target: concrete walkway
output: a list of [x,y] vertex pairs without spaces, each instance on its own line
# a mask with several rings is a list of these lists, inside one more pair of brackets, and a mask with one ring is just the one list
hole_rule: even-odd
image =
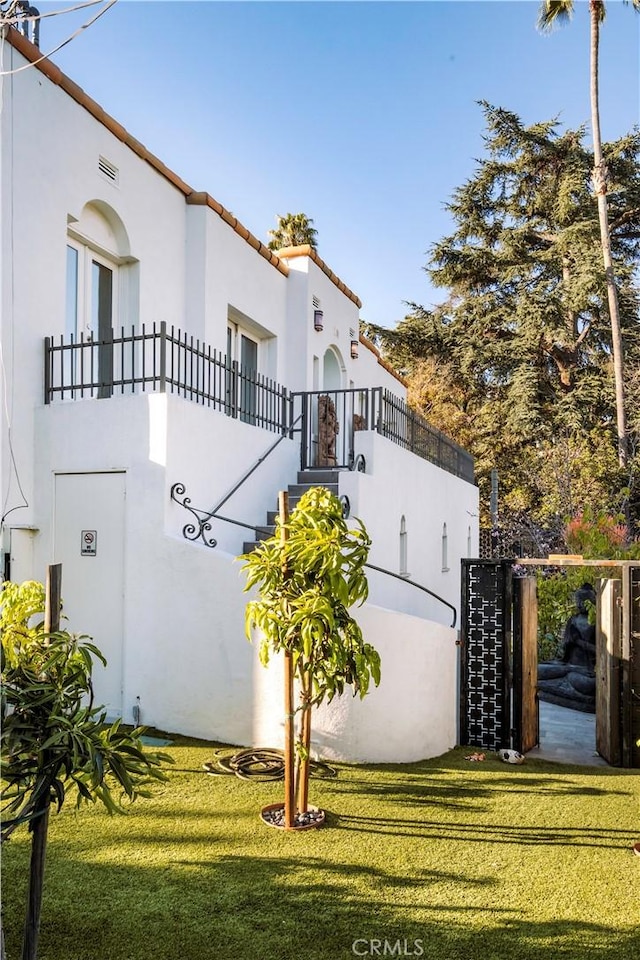
[[595,751],[595,715],[573,710],[553,704],[539,701],[540,715],[540,745],[527,753],[528,757],[582,765],[609,766]]

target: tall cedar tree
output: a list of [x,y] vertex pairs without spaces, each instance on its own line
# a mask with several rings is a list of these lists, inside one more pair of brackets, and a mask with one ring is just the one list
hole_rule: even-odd
[[[412,398],[430,420],[474,453],[483,503],[487,505],[491,468],[499,470],[502,508],[514,521],[526,516],[542,526],[561,528],[563,516],[582,507],[584,499],[598,498],[601,506],[621,510],[632,486],[637,437],[632,435],[632,458],[625,473],[618,466],[610,328],[598,222],[591,186],[593,155],[584,147],[585,129],[560,131],[556,119],[526,127],[515,113],[481,102],[487,126],[485,158],[478,161],[475,175],[456,191],[447,207],[455,225],[455,231],[432,247],[426,270],[434,284],[450,292],[446,303],[431,309],[410,303],[411,313],[393,330],[366,328],[413,383]],[[609,208],[627,371],[632,380],[640,357],[637,292],[633,284],[640,239],[640,134],[637,130],[615,143],[603,145],[610,176]],[[630,423],[637,423],[638,391],[629,397]]]

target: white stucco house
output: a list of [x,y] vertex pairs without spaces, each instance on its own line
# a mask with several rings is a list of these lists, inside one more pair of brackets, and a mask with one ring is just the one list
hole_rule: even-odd
[[382,652],[383,681],[364,703],[345,696],[315,720],[315,748],[326,756],[351,760],[402,761],[438,754],[456,743],[456,629],[451,626],[460,601],[460,558],[478,555],[478,497],[470,456],[414,415],[406,405],[406,385],[359,333],[359,297],[307,246],[272,253],[211,195],[193,188],[155,157],[20,33],[8,30],[3,57],[6,75],[1,126],[1,318],[3,401],[1,457],[3,570],[12,580],[44,579],[47,563],[62,562],[64,607],[70,630],[90,634],[109,660],[96,674],[96,695],[112,714],[167,730],[237,744],[279,745],[280,697],[276,671],[263,671],[244,635],[245,584],[236,557],[272,518],[279,490],[316,482],[331,484],[372,537],[369,601],[357,615],[369,640]]

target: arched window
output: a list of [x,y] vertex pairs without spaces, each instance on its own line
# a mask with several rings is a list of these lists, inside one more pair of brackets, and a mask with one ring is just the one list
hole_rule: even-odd
[[408,561],[406,520],[404,514],[400,521],[399,544],[399,572],[401,576],[408,576]]
[[442,530],[442,572],[446,572],[449,570],[448,561],[448,543],[447,524],[444,522]]
[[69,216],[66,253],[66,339],[98,344],[95,373],[102,385],[98,391],[97,396],[109,396],[111,391],[109,385],[113,379],[113,350],[103,344],[111,339],[114,328],[134,322],[137,312],[137,264],[130,254],[129,240],[124,226],[115,211],[102,201],[94,201],[85,205],[79,218]]

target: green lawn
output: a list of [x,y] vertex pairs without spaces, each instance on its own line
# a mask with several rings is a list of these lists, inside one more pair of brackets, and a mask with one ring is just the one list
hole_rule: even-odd
[[[231,776],[207,776],[201,765],[212,757],[212,745],[180,738],[166,750],[176,758],[169,784],[157,786],[154,798],[137,802],[126,817],[111,818],[93,806],[76,813],[71,804],[51,820],[39,960],[339,960],[357,956],[405,956],[465,960],[557,958],[635,960],[640,956],[640,860],[630,849],[640,837],[640,795],[638,771],[564,766],[536,761],[511,767],[489,754],[483,764],[463,760],[468,750],[457,749],[442,757],[410,765],[339,766],[337,779],[312,780],[311,801],[327,810],[327,825],[317,830],[287,834],[260,823],[259,808],[282,797],[282,783],[248,783]],[[8,960],[18,959],[28,860],[28,834],[23,827],[3,849],[3,901]]]

